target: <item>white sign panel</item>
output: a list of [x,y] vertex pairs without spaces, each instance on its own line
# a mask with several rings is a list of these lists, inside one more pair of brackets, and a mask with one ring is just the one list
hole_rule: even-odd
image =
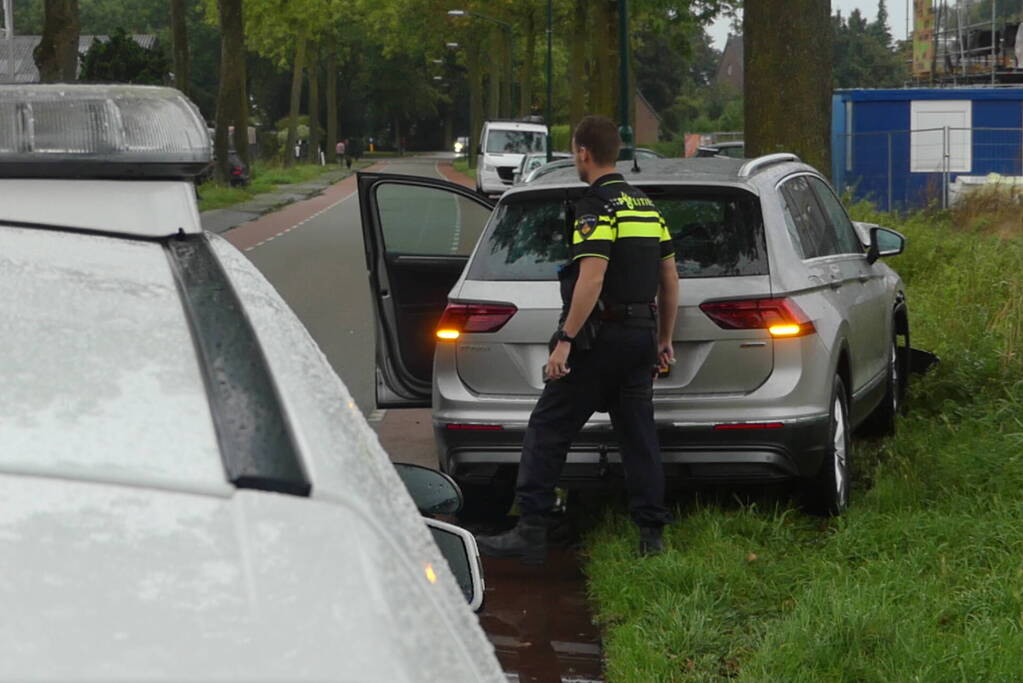
[[[955,173],[969,173],[972,169],[972,100],[953,100],[941,101],[911,101],[911,172],[931,173],[947,171]],[[948,152],[948,168],[944,164],[944,155]]]

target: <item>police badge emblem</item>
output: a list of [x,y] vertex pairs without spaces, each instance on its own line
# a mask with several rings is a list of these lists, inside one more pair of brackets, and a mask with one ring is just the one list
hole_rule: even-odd
[[598,217],[595,215],[589,214],[580,217],[577,221],[576,228],[582,238],[585,239],[589,237],[593,232],[598,222]]

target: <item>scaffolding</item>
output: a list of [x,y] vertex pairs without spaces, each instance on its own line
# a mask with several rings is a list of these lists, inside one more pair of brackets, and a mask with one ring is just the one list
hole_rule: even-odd
[[1023,84],[1023,0],[914,0],[913,75],[918,84],[952,85]]
[[15,80],[15,53],[14,36],[13,13],[13,0],[3,0],[2,12],[4,41],[2,47],[6,69],[0,75],[0,82],[9,82],[13,83]]

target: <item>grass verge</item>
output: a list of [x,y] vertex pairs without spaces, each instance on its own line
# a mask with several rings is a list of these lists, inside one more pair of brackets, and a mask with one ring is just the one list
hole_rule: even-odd
[[475,180],[476,176],[476,169],[472,168],[469,168],[468,161],[465,157],[456,159],[452,162],[454,169],[462,173]]
[[252,166],[251,183],[244,187],[233,187],[217,184],[211,180],[199,186],[199,211],[205,211],[224,208],[253,199],[256,195],[273,192],[281,185],[300,183],[312,180],[328,172],[337,170],[337,166],[328,165],[304,164],[286,167],[256,163]]
[[637,535],[621,509],[610,510],[587,540],[585,568],[595,613],[604,630],[608,681],[885,681],[1016,680],[1019,675],[1018,653],[1023,651],[1023,317],[1023,236],[1018,205],[1000,212],[968,206],[951,213],[917,213],[902,219],[858,204],[854,216],[903,231],[909,239],[907,253],[889,261],[907,283],[914,346],[939,353],[943,363],[926,378],[914,377],[907,408],[894,438],[855,442],[852,509],[840,519],[823,520],[806,516],[785,498],[719,502],[700,498],[686,502],[667,534],[668,553],[642,562],[634,556]]

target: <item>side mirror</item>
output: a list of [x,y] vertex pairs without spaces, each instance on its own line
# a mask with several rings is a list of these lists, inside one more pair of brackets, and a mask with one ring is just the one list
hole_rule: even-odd
[[896,231],[876,226],[871,228],[870,233],[870,244],[867,251],[867,262],[872,264],[882,257],[892,256],[897,255],[903,252],[906,240],[904,236]]
[[429,518],[423,519],[432,534],[435,542],[446,561],[451,572],[462,591],[471,609],[476,612],[483,604],[484,586],[479,551],[473,534],[457,526]]
[[394,466],[421,514],[426,515],[442,514],[447,515],[454,515],[462,508],[463,496],[458,486],[451,477],[443,473],[422,466],[404,463],[395,463]]

